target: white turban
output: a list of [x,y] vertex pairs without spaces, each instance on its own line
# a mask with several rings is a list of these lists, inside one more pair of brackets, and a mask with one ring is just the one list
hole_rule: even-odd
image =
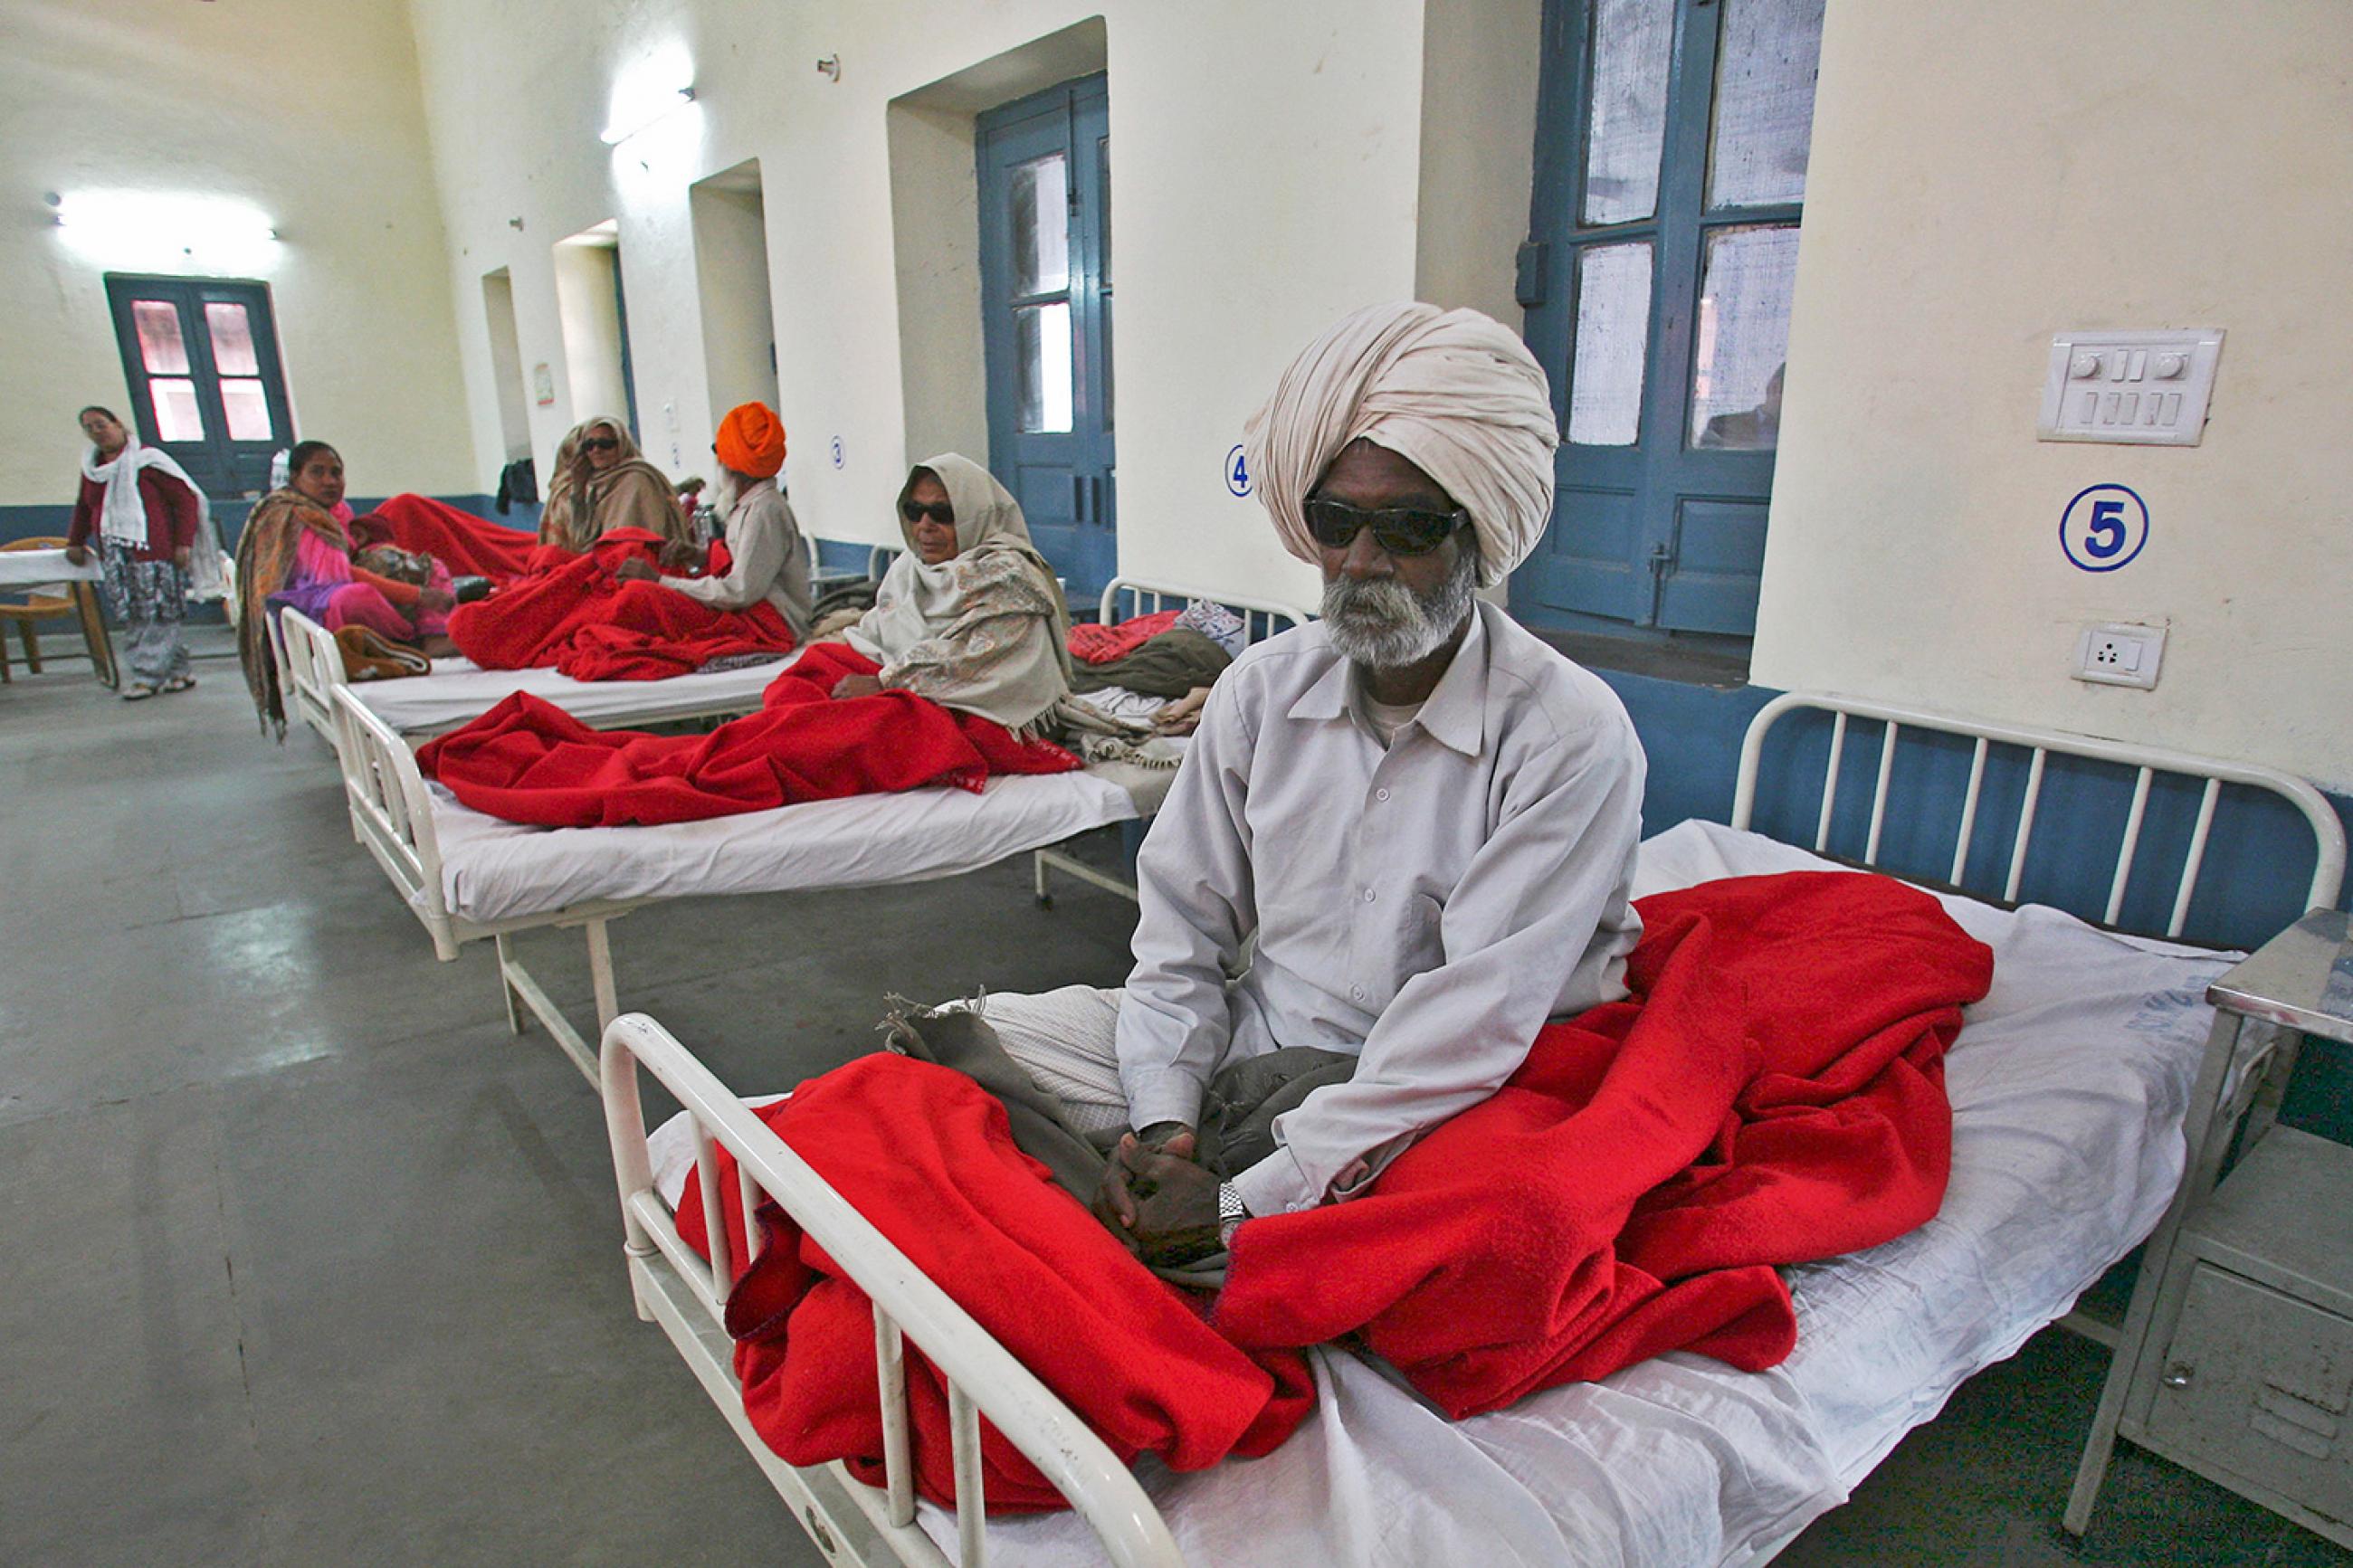
[[1482,586],[1497,584],[1532,551],[1546,526],[1552,506],[1556,427],[1546,374],[1517,335],[1479,311],[1401,302],[1366,308],[1339,321],[1316,339],[1285,369],[1274,393],[1246,426],[1246,459],[1259,494],[1289,552],[1312,564],[1320,560],[1303,517],[1303,501],[1342,448],[1364,437],[1415,463],[1469,512],[1478,539]]

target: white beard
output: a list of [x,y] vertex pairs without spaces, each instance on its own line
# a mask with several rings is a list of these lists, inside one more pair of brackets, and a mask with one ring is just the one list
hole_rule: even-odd
[[1323,621],[1330,645],[1352,662],[1379,670],[1410,665],[1436,652],[1454,634],[1472,607],[1479,558],[1474,551],[1463,550],[1454,571],[1425,597],[1392,579],[1356,581],[1341,575],[1326,584],[1322,606]]
[[729,516],[741,494],[744,481],[732,470],[721,464],[706,491],[706,502],[714,509],[716,515],[723,521]]

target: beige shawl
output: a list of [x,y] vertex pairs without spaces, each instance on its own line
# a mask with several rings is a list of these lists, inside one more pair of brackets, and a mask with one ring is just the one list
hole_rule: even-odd
[[922,472],[933,473],[947,491],[955,512],[958,554],[937,566],[923,564],[901,512],[901,528],[908,547],[885,574],[873,608],[841,636],[856,650],[882,666],[883,683],[994,721],[1019,733],[1047,730],[1069,691],[1068,616],[1059,584],[1032,545],[1019,505],[985,468],[960,455],[947,454],[927,459],[911,474],[901,502]]
[[[541,518],[540,542],[584,552],[613,528],[634,527],[656,532],[668,541],[687,541],[690,532],[667,476],[641,456],[624,421],[601,416],[574,426],[560,444]],[[619,461],[600,472],[591,468],[578,443],[588,431],[603,426],[620,440]]]

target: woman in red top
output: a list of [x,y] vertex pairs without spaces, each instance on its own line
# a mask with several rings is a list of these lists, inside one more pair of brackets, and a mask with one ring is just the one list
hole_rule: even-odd
[[[352,537],[335,513],[345,489],[343,461],[324,442],[304,441],[291,448],[289,484],[257,504],[238,540],[237,577],[242,606],[239,627],[240,653],[249,688],[267,729],[273,725],[283,734],[283,704],[267,635],[266,619],[286,606],[294,607],[332,631],[360,626],[394,643],[422,647],[428,654],[446,642],[447,618],[455,600],[444,585],[413,584],[355,564]],[[447,584],[447,573],[436,573],[437,583]]]
[[91,539],[96,536],[108,605],[122,626],[127,676],[120,695],[130,701],[186,689],[195,684],[182,632],[189,562],[203,515],[199,497],[185,471],[162,450],[142,445],[111,411],[94,405],[80,410],[79,424],[93,445],[82,466],[82,479],[69,534],[68,555],[77,565],[88,562]]

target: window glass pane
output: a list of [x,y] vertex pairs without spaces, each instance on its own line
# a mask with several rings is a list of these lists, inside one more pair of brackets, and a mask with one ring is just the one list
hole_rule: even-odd
[[1818,75],[1824,0],[1726,0],[1715,100],[1708,201],[1710,208],[1800,202],[1805,193],[1816,79]]
[[1595,225],[1646,219],[1655,210],[1660,182],[1675,9],[1674,0],[1597,0],[1593,9],[1593,79],[1583,222]]
[[154,379],[148,384],[155,412],[158,441],[165,443],[204,440],[205,431],[193,382],[185,379]]
[[151,374],[186,375],[191,369],[178,307],[168,300],[134,300],[132,311],[144,369]]
[[1025,296],[1064,289],[1069,285],[1067,167],[1065,158],[1059,153],[1018,166],[1013,172],[1010,193],[1016,295]]
[[205,310],[217,374],[224,376],[253,376],[260,374],[246,306],[235,302],[206,302]]
[[1107,289],[1113,285],[1113,265],[1111,183],[1107,137],[1098,142],[1098,166],[1101,172],[1099,209],[1097,216],[1101,257],[1101,286]]
[[1567,440],[1590,446],[1631,446],[1638,440],[1651,290],[1652,254],[1648,242],[1588,247],[1579,254],[1577,310],[1570,391]]
[[1697,322],[1690,441],[1696,447],[1770,450],[1777,446],[1791,294],[1798,256],[1799,229],[1793,226],[1728,228],[1709,235]]
[[1018,392],[1019,398],[1019,428],[1026,432],[1067,433],[1072,429],[1073,365],[1070,305],[1060,301],[1015,310]]
[[237,441],[269,441],[273,434],[263,382],[256,379],[224,379],[219,384],[229,438]]

